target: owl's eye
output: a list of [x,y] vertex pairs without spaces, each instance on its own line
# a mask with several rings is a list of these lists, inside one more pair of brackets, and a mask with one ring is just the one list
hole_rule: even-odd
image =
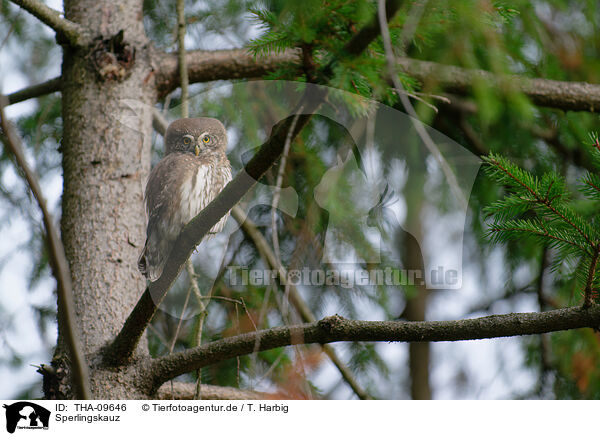
[[203,137],[202,140],[205,144],[209,144],[211,141],[211,137],[208,135],[207,135]]
[[189,145],[191,142],[191,138],[190,138],[186,136],[186,137],[183,138],[183,141],[184,145]]

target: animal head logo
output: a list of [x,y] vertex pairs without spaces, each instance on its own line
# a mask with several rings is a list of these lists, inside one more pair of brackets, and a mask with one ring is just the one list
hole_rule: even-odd
[[49,425],[50,411],[41,406],[31,402],[22,401],[8,405],[4,404],[6,419],[6,428],[9,433],[14,433],[17,428],[22,429],[47,429]]

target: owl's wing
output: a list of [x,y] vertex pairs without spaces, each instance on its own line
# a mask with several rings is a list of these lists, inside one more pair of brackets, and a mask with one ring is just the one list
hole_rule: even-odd
[[184,226],[189,220],[185,218],[188,199],[185,193],[197,172],[198,166],[193,157],[185,154],[177,153],[171,153],[164,158],[152,169],[146,188],[145,198],[148,221],[146,243],[138,261],[138,269],[152,282],[159,278],[177,237]]

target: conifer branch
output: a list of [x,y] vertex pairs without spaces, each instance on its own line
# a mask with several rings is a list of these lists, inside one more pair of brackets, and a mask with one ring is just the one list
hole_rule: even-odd
[[[591,306],[597,290],[595,287],[600,246],[597,230],[566,204],[567,192],[564,180],[556,173],[547,173],[540,179],[516,166],[499,156],[492,154],[485,158],[488,173],[498,181],[505,184],[516,191],[486,208],[496,219],[486,234],[495,242],[503,242],[509,239],[515,239],[522,235],[534,236],[558,249],[558,262],[574,257],[579,259],[578,265],[573,273],[578,283],[583,285],[584,307]],[[589,173],[584,180],[584,186],[582,190],[588,197],[593,199],[596,192],[586,181],[594,180],[595,174]],[[519,216],[528,211],[538,212],[541,216],[535,219],[524,219]]]
[[78,24],[66,19],[61,18],[61,13],[47,6],[43,3],[37,0],[10,0],[14,3],[26,10],[45,24],[52,28],[56,33],[59,43],[62,41],[67,42],[72,46],[81,46],[86,45],[89,41],[84,28]]
[[33,98],[35,98],[56,92],[61,90],[62,82],[62,78],[59,76],[42,83],[30,86],[7,95],[6,94],[7,102],[6,106],[14,104]]
[[558,205],[554,205],[554,201],[557,197],[550,197],[549,195],[552,184],[548,185],[548,190],[545,195],[540,194],[535,188],[539,182],[530,174],[513,166],[507,165],[507,161],[491,153],[489,157],[483,159],[506,175],[506,179],[514,186],[519,186],[532,196],[535,202],[546,209],[582,236],[590,247],[594,247],[594,242],[591,236],[594,232],[581,220],[577,218],[571,213],[564,208]]
[[[591,255],[587,248],[571,240],[551,234],[546,228],[542,230],[538,228],[529,221],[525,220],[520,221],[514,221],[494,224],[490,230],[490,234],[498,234],[502,232],[508,234],[514,233],[515,235],[519,233],[529,234],[538,237],[545,238],[571,245],[583,252]],[[496,241],[500,241],[497,237]]]
[[152,385],[157,388],[165,382],[179,375],[234,357],[249,354],[256,351],[256,344],[258,340],[260,351],[301,343],[306,344],[312,343],[323,344],[341,341],[390,341],[413,342],[456,341],[547,333],[555,331],[586,327],[597,328],[600,323],[600,304],[588,308],[574,307],[538,313],[515,313],[452,321],[363,321],[349,320],[336,315],[311,323],[267,329],[226,338],[174,354],[153,359],[147,368],[147,373]]
[[[501,76],[488,71],[462,68],[450,65],[404,57],[397,57],[398,66],[404,73],[424,83],[433,83],[447,92],[463,95],[469,94],[477,81],[482,80],[501,89],[503,83],[509,82],[513,84],[537,106],[555,108],[563,110],[597,112],[600,107],[600,85],[582,82],[575,82],[552,80],[541,78],[529,78],[517,75]],[[187,52],[190,83],[205,82],[217,80],[227,80],[259,78],[278,69],[287,64],[296,64],[300,70],[302,63],[301,52],[296,49],[289,49],[256,58],[247,48],[215,51],[197,50]],[[155,52],[154,61],[157,66],[157,87],[161,95],[168,94],[179,85],[176,53]]]

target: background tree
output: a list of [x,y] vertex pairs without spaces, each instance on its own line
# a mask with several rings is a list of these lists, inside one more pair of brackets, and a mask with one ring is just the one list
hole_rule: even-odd
[[[485,207],[504,197],[506,178],[499,185],[481,173],[471,195],[466,247],[472,295],[392,287],[358,288],[351,294],[329,286],[305,291],[285,283],[285,269],[310,265],[310,254],[321,249],[327,224],[332,218],[315,205],[314,192],[332,162],[328,155],[351,147],[347,131],[320,117],[288,118],[271,132],[270,126],[281,121],[276,110],[256,116],[256,99],[225,95],[191,100],[190,113],[201,113],[229,120],[234,146],[230,158],[238,170],[244,165],[266,185],[294,188],[300,199],[297,219],[274,213],[267,207],[251,208],[241,230],[233,235],[223,265],[267,266],[280,272],[278,286],[231,286],[226,273],[208,290],[202,262],[198,258],[193,273],[177,282],[169,294],[202,293],[209,310],[181,322],[164,311],[157,312],[149,329],[122,327],[138,301],[135,321],[152,317],[155,309],[135,264],[144,239],[142,188],[150,168],[152,149],[160,155],[161,139],[151,132],[165,128],[155,111],[180,106],[181,65],[187,64],[190,96],[207,90],[217,80],[283,79],[327,85],[380,101],[404,112],[412,113],[401,96],[409,92],[418,117],[478,155],[498,152],[541,178],[545,172],[570,192],[585,169],[597,175],[587,137],[597,128],[598,82],[597,5],[593,2],[563,1],[495,3],[487,1],[429,2],[385,2],[392,51],[386,48],[376,1],[294,2],[209,2],[185,4],[187,54],[183,63],[177,56],[176,2],[65,1],[64,17],[40,3],[29,1],[2,2],[3,63],[21,75],[4,76],[3,89],[20,79],[36,85],[8,94],[4,106],[35,98],[37,103],[14,115],[26,158],[38,174],[45,195],[54,197],[49,211],[61,216],[60,231],[72,282],[73,314],[94,397],[115,398],[216,396],[243,397],[260,395],[254,389],[292,398],[338,398],[348,396],[387,398],[472,397],[485,386],[477,372],[462,369],[461,343],[430,345],[425,341],[448,341],[552,332],[506,342],[495,340],[497,350],[514,357],[509,368],[495,367],[494,371],[520,381],[496,390],[498,396],[557,398],[597,398],[599,390],[598,335],[590,328],[599,325],[600,312],[594,303],[581,310],[583,302],[593,303],[598,278],[590,257],[585,270],[593,272],[589,287],[581,287],[580,276],[551,268],[570,254],[556,246],[518,238],[500,246],[490,244]],[[52,365],[42,366],[46,398],[84,395],[72,362],[64,287],[48,228],[41,228],[38,208],[29,199],[29,188],[17,179],[10,148],[19,149],[19,139],[2,114],[1,192],[6,233],[13,235],[27,223],[27,238],[15,240],[2,252],[6,263],[22,243],[31,266],[24,289],[47,289],[52,269],[59,289],[58,334]],[[55,305],[49,296],[32,308],[47,346],[52,346]],[[594,217],[598,200],[574,195],[572,205],[590,230],[590,247],[598,247]],[[287,325],[305,322],[302,342],[320,344],[343,340],[348,344],[278,348],[296,341]],[[227,204],[225,200],[200,217],[188,234],[198,236]],[[398,241],[403,263],[419,269],[417,250],[405,238]],[[510,313],[503,317],[441,322],[410,323],[395,320],[451,319],[499,312]],[[4,345],[13,368],[29,363],[7,335]],[[384,346],[373,341],[411,341],[407,365],[397,363],[398,345]],[[317,319],[337,313],[351,319],[376,318],[385,322],[352,322],[337,318]],[[240,152],[261,145],[259,139],[267,141],[253,161]],[[426,193],[417,189],[402,193],[405,200],[415,202]],[[203,383],[241,389],[195,388],[200,375]],[[169,284],[185,259],[173,259]],[[20,396],[39,396],[39,381]],[[511,214],[532,213],[526,208],[512,204]],[[268,329],[256,347],[256,329]],[[267,171],[282,151],[286,160]],[[15,323],[7,316],[7,332],[15,333]],[[63,190],[53,187],[62,172]],[[513,314],[509,312],[550,310],[544,313]],[[40,27],[38,19],[50,27],[57,36]],[[252,144],[241,143],[239,138],[258,138]],[[126,100],[138,101],[133,114]],[[175,376],[179,382],[158,387]],[[4,302],[3,312],[14,310]]]

